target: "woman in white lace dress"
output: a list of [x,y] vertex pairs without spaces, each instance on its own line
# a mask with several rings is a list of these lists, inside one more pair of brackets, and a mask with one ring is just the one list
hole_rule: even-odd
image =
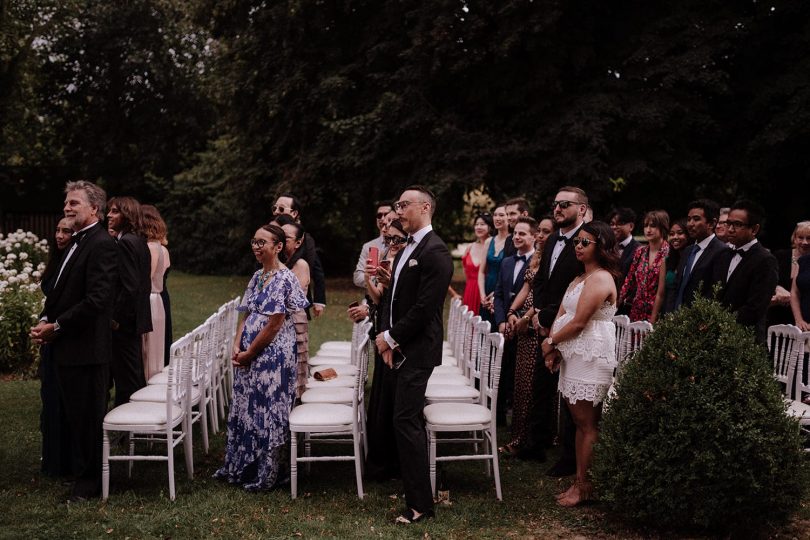
[[560,368],[559,389],[569,408],[576,426],[576,453],[577,461],[576,482],[565,492],[556,497],[561,506],[575,506],[591,498],[592,486],[588,478],[594,444],[598,436],[599,406],[606,394],[612,380],[613,371],[617,363],[615,355],[615,329],[612,319],[615,313],[617,296],[616,281],[621,276],[618,258],[615,252],[615,237],[608,225],[602,222],[592,222],[584,225],[573,240],[577,259],[583,263],[585,272],[569,284],[549,337],[541,344],[546,365],[552,372]]

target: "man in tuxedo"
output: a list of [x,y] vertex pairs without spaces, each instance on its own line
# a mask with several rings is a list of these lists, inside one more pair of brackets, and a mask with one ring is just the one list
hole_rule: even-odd
[[69,501],[79,502],[100,495],[101,476],[102,424],[105,413],[111,351],[111,317],[118,273],[116,244],[101,223],[106,201],[105,191],[88,181],[80,180],[66,184],[65,216],[74,220],[74,234],[72,243],[63,256],[52,293],[48,295],[39,324],[31,330],[31,337],[38,343],[50,342],[57,371],[57,379],[70,429],[73,435],[72,460],[76,465],[76,480],[71,490]]
[[506,408],[511,405],[514,392],[515,367],[517,350],[516,341],[507,331],[508,312],[514,298],[523,286],[525,272],[534,253],[534,236],[536,229],[536,222],[533,218],[526,216],[519,216],[515,225],[512,236],[516,251],[515,255],[503,257],[494,294],[494,315],[498,331],[503,334],[506,339],[502,359],[502,368],[498,396],[498,423],[504,426],[506,419]]
[[503,250],[504,257],[515,255],[516,251],[516,247],[513,242],[513,237],[511,233],[513,232],[519,217],[528,217],[530,210],[528,202],[523,198],[517,197],[509,200],[504,204],[504,209],[507,215],[508,226],[510,233],[505,242]]
[[[581,228],[588,205],[587,195],[581,188],[566,186],[559,190],[552,206],[553,217],[558,231],[547,239],[542,260],[534,284],[534,297],[535,315],[532,322],[538,330],[539,340],[547,336],[556,316],[564,294],[569,284],[584,271],[583,265],[576,258],[572,239]],[[559,375],[546,369],[542,357],[538,355],[538,362],[534,374],[534,397],[530,420],[531,426],[528,445],[520,452],[520,457],[545,461],[545,448],[551,446],[555,432],[555,406],[558,402],[557,387]],[[545,473],[556,477],[574,474],[576,467],[575,442],[575,428],[567,406],[560,407],[562,454],[558,462]]]
[[677,309],[683,305],[687,306],[691,304],[696,293],[706,297],[711,297],[714,274],[714,265],[716,257],[728,247],[714,235],[714,228],[717,224],[719,213],[719,207],[717,203],[708,199],[701,199],[689,203],[687,218],[687,231],[690,237],[694,242],[691,246],[687,246],[681,256],[677,271],[675,288],[676,294],[673,309]]
[[390,303],[383,311],[382,331],[376,337],[376,345],[386,364],[396,371],[394,410],[394,427],[407,508],[396,520],[401,523],[414,523],[433,516],[433,497],[430,483],[426,433],[423,414],[426,386],[434,367],[441,364],[443,332],[442,316],[445,297],[453,274],[453,262],[447,246],[432,229],[431,223],[436,207],[435,197],[426,187],[412,186],[405,190],[394,205],[404,229],[409,233],[409,242],[397,255],[390,275],[382,268],[377,269],[379,275],[391,284],[386,299]]
[[736,202],[729,211],[726,222],[727,240],[735,247],[722,251],[717,257],[713,281],[721,283],[722,287],[718,300],[736,314],[737,323],[754,328],[757,341],[765,345],[767,336],[766,314],[778,282],[777,263],[776,258],[758,242],[757,236],[761,229],[764,213],[761,207],[752,201],[742,200]]
[[108,202],[108,230],[113,231],[118,253],[118,284],[111,323],[112,331],[112,358],[110,366],[111,381],[115,386],[115,406],[128,402],[133,393],[146,385],[142,347],[142,335],[152,330],[150,302],[151,282],[151,257],[145,238],[140,234],[141,224],[140,202],[131,197],[113,197]]
[[[299,248],[302,257],[310,266],[312,293],[308,292],[308,299],[311,303],[313,316],[317,319],[323,312],[326,305],[326,291],[325,276],[322,264],[318,255],[314,239],[311,234],[305,233],[303,245]],[[293,220],[300,223],[301,209],[298,200],[291,194],[281,194],[272,208],[274,217],[284,214],[291,216]],[[309,307],[307,313],[309,317]]]
[[622,273],[622,283],[629,271],[635,251],[641,245],[633,237],[633,231],[637,215],[631,208],[619,208],[608,214],[608,222],[615,235],[617,245],[616,249],[619,256]]
[[386,225],[386,217],[392,210],[392,204],[385,202],[381,202],[377,204],[376,215],[376,225],[380,233],[379,236],[363,244],[357,264],[353,274],[353,281],[354,285],[365,290],[365,269],[369,253],[371,247],[375,247],[379,250],[380,256],[385,252],[386,246],[384,240],[384,229]]

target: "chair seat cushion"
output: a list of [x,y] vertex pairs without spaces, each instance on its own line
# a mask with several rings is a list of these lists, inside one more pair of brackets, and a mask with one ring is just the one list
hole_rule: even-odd
[[462,371],[460,367],[453,365],[443,365],[438,366],[434,367],[432,374],[434,375],[443,374],[452,374],[461,375]]
[[424,409],[424,415],[427,422],[434,425],[443,426],[485,424],[490,422],[491,418],[491,412],[488,408],[478,404],[458,403],[435,403],[426,406]]
[[293,409],[289,417],[290,426],[311,426],[350,425],[354,420],[354,414],[351,406],[339,404],[315,403],[308,403],[297,406]]
[[480,394],[478,390],[471,386],[454,384],[434,384],[428,383],[425,396],[429,400],[448,399],[446,400],[455,399],[466,400],[478,398]]
[[459,365],[457,360],[454,356],[450,355],[443,355],[442,357],[442,361],[441,365],[446,366],[455,366]]
[[320,348],[324,350],[350,350],[351,346],[351,341],[326,341],[321,344]]
[[347,387],[321,387],[306,390],[301,396],[301,403],[343,403],[341,404],[351,403],[355,395],[355,390]]
[[332,365],[347,365],[351,364],[351,359],[348,353],[345,356],[317,355],[310,357],[307,362],[309,366]]
[[156,385],[154,384],[163,385],[168,385],[168,378],[169,374],[167,369],[166,371],[162,371],[157,373],[151,377],[148,381],[147,385]]
[[[145,387],[138,390],[130,396],[130,402],[158,402],[165,403],[166,399],[167,387],[169,385],[161,384],[150,384]],[[200,393],[199,388],[192,386],[192,402],[196,403],[199,399]]]
[[[166,424],[166,404],[154,402],[130,402],[116,407],[106,414],[103,423],[105,429],[115,429],[116,426],[148,426]],[[171,408],[172,419],[171,423],[173,424],[181,419],[183,414],[183,410],[173,405]]]
[[802,425],[810,424],[810,405],[795,400],[787,399],[786,401],[788,405],[787,414],[795,418],[799,418]]
[[318,381],[312,377],[309,378],[306,385],[307,389],[313,388],[330,387],[339,387],[356,388],[356,376],[338,376],[337,378],[326,381]]
[[446,384],[467,385],[471,385],[470,379],[462,375],[459,374],[433,373],[428,380],[428,384]]

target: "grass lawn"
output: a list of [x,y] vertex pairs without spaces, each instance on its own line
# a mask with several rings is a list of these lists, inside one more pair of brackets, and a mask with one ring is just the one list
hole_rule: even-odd
[[[442,466],[441,489],[449,490],[451,504],[437,507],[438,519],[407,528],[390,523],[403,504],[400,482],[365,483],[366,499],[356,498],[352,463],[313,463],[311,475],[299,474],[299,499],[291,501],[288,488],[261,494],[251,494],[209,478],[222,461],[225,431],[213,437],[210,455],[203,455],[198,435],[195,441],[195,480],[187,480],[181,450],[176,452],[177,500],[169,501],[165,463],[135,463],[133,478],[128,480],[124,463],[112,463],[110,501],[65,506],[66,487],[58,480],[43,477],[39,472],[39,381],[0,381],[0,501],[0,538],[187,538],[210,537],[235,538],[347,538],[354,537],[405,538],[647,538],[651,533],[631,530],[611,519],[603,504],[574,509],[557,508],[553,496],[564,485],[543,475],[545,465],[514,460],[500,460],[504,502],[496,501],[493,481],[485,476],[482,463],[453,463]],[[176,338],[205,319],[216,307],[243,291],[247,277],[204,277],[173,272],[169,279]],[[310,324],[312,351],[327,339],[347,339],[351,330],[343,307],[361,296],[348,280],[329,281],[329,303],[324,316]],[[789,525],[766,532],[767,537],[810,538],[810,499],[803,508]],[[502,431],[500,441],[508,435]]]

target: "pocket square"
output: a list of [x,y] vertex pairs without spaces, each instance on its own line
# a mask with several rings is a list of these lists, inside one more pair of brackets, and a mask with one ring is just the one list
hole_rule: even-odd
[[411,267],[418,265],[418,261],[414,259],[410,259],[412,260],[409,260],[408,266]]

